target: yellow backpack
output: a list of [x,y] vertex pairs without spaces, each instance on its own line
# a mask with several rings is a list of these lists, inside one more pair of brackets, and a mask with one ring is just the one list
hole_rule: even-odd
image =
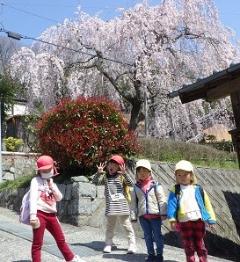
[[123,193],[129,204],[131,201],[131,192],[130,188],[126,183],[125,179],[122,175],[121,177],[121,181],[123,186]]

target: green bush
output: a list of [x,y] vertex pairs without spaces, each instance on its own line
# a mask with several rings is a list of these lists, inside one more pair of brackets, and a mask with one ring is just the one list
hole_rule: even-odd
[[41,119],[37,122],[37,135],[39,139],[39,146],[42,152],[53,156],[59,163],[61,170],[68,170],[69,175],[74,175],[73,173],[81,169],[84,174],[96,167],[96,164],[107,159],[111,154],[116,153],[126,156],[130,156],[136,154],[139,149],[136,137],[133,132],[128,131],[128,125],[120,111],[116,110],[116,105],[106,99],[98,98],[84,98],[80,97],[76,100],[66,99],[62,100],[58,105],[48,112],[42,115]]
[[5,141],[6,150],[9,151],[13,151],[11,152],[18,151],[21,145],[23,145],[23,140],[18,138],[10,137],[3,139],[4,143]]
[[24,141],[27,146],[29,151],[32,152],[39,152],[37,139],[36,132],[36,124],[39,119],[39,115],[34,113],[34,114],[25,115],[21,117],[22,123],[23,123],[22,127],[24,135]]
[[0,184],[0,192],[8,189],[25,188],[29,186],[30,186],[31,179],[32,179],[34,175],[28,176],[23,176],[11,181],[12,180],[5,181],[1,183]]
[[206,145],[202,145],[191,143],[187,143],[179,141],[175,141],[168,139],[141,138],[139,142],[142,148],[142,154],[137,157],[143,157],[154,160],[175,163],[180,160],[183,159],[191,161],[194,165],[200,165],[209,167],[224,168],[238,168],[237,157],[236,153],[229,153],[224,151],[218,150],[210,146]]

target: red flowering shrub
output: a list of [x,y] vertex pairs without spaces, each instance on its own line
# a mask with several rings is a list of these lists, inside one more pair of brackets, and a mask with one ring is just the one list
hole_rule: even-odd
[[87,98],[80,97],[75,100],[67,99],[60,101],[62,102],[43,115],[37,124],[37,133],[39,140],[39,146],[43,153],[52,155],[59,164],[60,168],[66,170],[67,167],[84,168],[91,168],[100,162],[105,161],[111,154],[116,153],[129,156],[137,153],[139,148],[134,133],[128,131],[128,125],[120,111],[118,111],[113,103],[103,98]]

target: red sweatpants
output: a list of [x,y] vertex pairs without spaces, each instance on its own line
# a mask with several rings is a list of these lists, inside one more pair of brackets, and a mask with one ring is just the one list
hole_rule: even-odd
[[200,219],[196,221],[181,222],[180,225],[180,232],[184,249],[186,254],[187,262],[193,262],[195,261],[195,257],[194,255],[195,251],[196,251],[199,258],[199,262],[207,262],[207,255],[208,253],[204,243],[203,237],[204,238],[206,230],[205,229],[205,223],[201,220]]
[[64,257],[66,261],[70,261],[74,258],[74,254],[69,247],[65,240],[64,234],[56,214],[50,213],[46,213],[38,210],[37,213],[37,217],[39,218],[40,222],[40,227],[37,229],[33,229],[33,233],[32,254],[32,261],[35,262],[41,262],[41,250],[43,243],[43,238],[45,229],[46,229],[51,233],[55,240],[59,249]]

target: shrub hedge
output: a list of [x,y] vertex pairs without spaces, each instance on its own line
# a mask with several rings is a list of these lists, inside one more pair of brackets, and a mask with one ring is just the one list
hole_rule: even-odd
[[39,147],[43,153],[52,155],[60,164],[60,168],[64,170],[69,169],[75,170],[81,168],[85,171],[94,167],[98,163],[106,160],[111,154],[117,153],[128,157],[136,154],[139,150],[139,146],[135,134],[128,130],[128,125],[122,114],[114,103],[104,98],[87,98],[79,97],[76,99],[64,99],[56,106],[49,111],[43,114],[37,125],[37,134],[39,141]]
[[213,148],[210,144],[205,145],[201,145],[192,143],[187,143],[179,141],[175,141],[168,139],[146,138],[142,138],[138,140],[141,146],[143,154],[142,153],[138,155],[139,158],[143,157],[157,161],[162,161],[166,162],[175,163],[182,159],[185,159],[190,161],[194,164],[199,166],[219,168],[230,168],[237,169],[239,168],[237,159],[237,155],[235,152],[231,152],[231,153]]

